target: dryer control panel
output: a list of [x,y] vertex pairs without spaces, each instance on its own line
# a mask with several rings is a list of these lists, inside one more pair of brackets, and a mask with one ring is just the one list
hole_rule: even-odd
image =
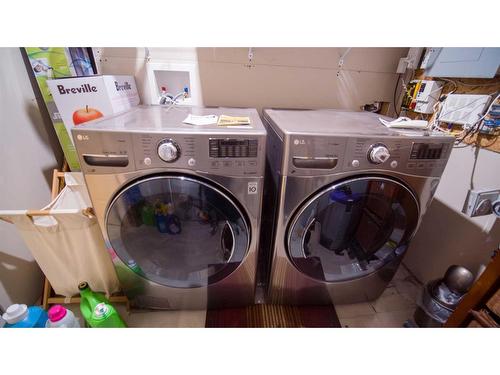
[[408,174],[426,176],[440,176],[444,169],[452,149],[453,138],[440,136],[365,136],[343,136],[291,135],[288,150],[289,157],[286,175],[307,176],[353,171],[367,172],[375,170],[386,170]]

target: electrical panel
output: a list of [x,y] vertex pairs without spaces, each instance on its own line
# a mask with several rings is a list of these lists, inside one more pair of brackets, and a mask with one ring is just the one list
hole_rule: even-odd
[[425,70],[425,75],[431,77],[445,77],[468,78],[493,78],[497,74],[500,64],[500,48],[439,48],[432,47],[427,49],[420,67]]

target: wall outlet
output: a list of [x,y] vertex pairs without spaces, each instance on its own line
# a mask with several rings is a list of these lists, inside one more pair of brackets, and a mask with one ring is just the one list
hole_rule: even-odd
[[463,213],[470,217],[474,217],[488,215],[494,213],[498,215],[498,211],[500,207],[500,188],[495,190],[469,190],[469,191],[462,210]]

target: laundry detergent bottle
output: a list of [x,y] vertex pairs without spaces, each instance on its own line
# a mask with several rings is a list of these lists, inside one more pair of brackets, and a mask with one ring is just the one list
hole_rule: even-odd
[[80,295],[81,297],[80,308],[81,312],[88,325],[93,328],[124,328],[127,326],[114,307],[102,293],[93,292],[86,281],[79,284]]
[[6,323],[5,328],[44,328],[48,318],[47,313],[45,310],[38,306],[28,306],[24,304],[15,304],[8,307],[6,311],[2,316]]
[[71,310],[67,309],[61,305],[53,305],[48,311],[48,319],[46,323],[46,328],[81,328],[78,321]]

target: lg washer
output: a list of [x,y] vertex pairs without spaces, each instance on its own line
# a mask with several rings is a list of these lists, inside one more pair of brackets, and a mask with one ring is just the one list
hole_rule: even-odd
[[[374,300],[381,294],[395,273],[418,226],[435,192],[453,146],[454,138],[440,133],[406,130],[392,130],[381,124],[377,114],[332,110],[264,110],[263,116],[268,130],[266,201],[277,202],[265,206],[264,218],[273,221],[274,233],[263,233],[262,240],[268,250],[268,302],[290,304],[338,304]],[[263,229],[271,224],[265,222]]]
[[[123,290],[136,306],[165,309],[192,309],[248,305],[254,302],[256,266],[265,157],[266,131],[255,109],[140,106],[128,112],[86,124],[73,130],[73,137],[94,209]],[[216,124],[195,126],[182,122],[189,115],[229,115],[250,117],[250,126],[222,127]]]

